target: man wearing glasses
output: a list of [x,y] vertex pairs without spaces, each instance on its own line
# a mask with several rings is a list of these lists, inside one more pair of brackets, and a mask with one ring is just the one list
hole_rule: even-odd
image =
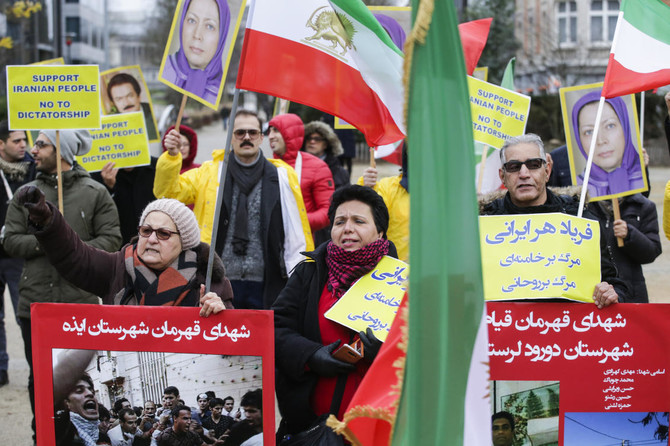
[[[306,212],[296,173],[289,165],[280,160],[266,160],[259,148],[263,140],[261,119],[254,112],[242,110],[236,114],[233,126],[232,149],[233,155],[229,161],[215,249],[222,258],[234,292],[233,306],[239,309],[268,309],[284,286],[289,272],[302,258],[301,251],[314,249]],[[167,150],[158,160],[153,192],[157,198],[174,198],[188,205],[193,204],[200,228],[202,241],[210,244],[217,196],[219,173],[224,158],[225,150],[212,151],[213,160],[203,163],[201,167],[180,174],[182,159],[179,150],[179,134],[173,130],[164,137],[164,146]]]
[[[482,215],[526,214],[559,212],[574,215],[578,214],[580,189],[576,190],[576,195],[559,195],[552,192],[547,186],[552,167],[551,158],[547,159],[542,141],[539,136],[530,133],[506,140],[500,151],[502,167],[498,172],[507,192],[504,197],[481,203],[480,207]],[[617,277],[617,271],[608,253],[605,240],[602,236],[605,231],[601,231],[601,282],[595,286],[593,296],[595,304],[601,308],[620,301],[625,301],[628,296],[628,289],[624,282]],[[594,215],[585,210],[582,217],[597,220]]]
[[[116,206],[105,187],[91,178],[87,171],[75,162],[75,155],[85,155],[91,148],[92,138],[87,130],[60,130],[60,143],[61,157],[57,160],[56,149],[56,130],[43,130],[39,135],[31,151],[38,172],[35,180],[22,187],[35,186],[44,193],[48,201],[58,204],[57,167],[59,162],[62,170],[63,213],[67,222],[87,244],[111,252],[118,250],[121,244],[121,236]],[[5,225],[4,249],[12,256],[26,259],[19,284],[20,297],[18,310],[26,357],[30,366],[29,392],[34,413],[34,399],[31,338],[30,304],[34,302],[99,303],[98,297],[76,287],[61,277],[46,257],[33,233],[36,228],[28,221],[28,210],[17,202],[17,192],[9,205]]]

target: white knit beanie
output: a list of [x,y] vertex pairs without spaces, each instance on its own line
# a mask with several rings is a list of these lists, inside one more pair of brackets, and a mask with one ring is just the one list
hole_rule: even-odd
[[168,215],[174,223],[180,235],[183,250],[195,248],[200,242],[200,232],[198,224],[194,214],[189,208],[179,201],[175,199],[163,199],[158,199],[148,204],[141,215],[140,226],[144,225],[145,219],[150,212],[159,211]]

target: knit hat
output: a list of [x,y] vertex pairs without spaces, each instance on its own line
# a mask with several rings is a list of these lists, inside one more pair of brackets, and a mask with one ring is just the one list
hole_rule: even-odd
[[171,218],[180,234],[182,249],[192,249],[199,245],[200,241],[200,230],[194,214],[189,208],[179,201],[175,199],[158,199],[148,204],[141,215],[140,222],[140,226],[143,225],[147,216],[150,212],[157,211],[163,212]]
[[[60,130],[60,148],[61,158],[71,165],[74,165],[74,157],[84,155],[90,151],[92,146],[92,138],[88,130]],[[56,130],[42,130],[40,133],[44,134],[55,147],[56,144]]]

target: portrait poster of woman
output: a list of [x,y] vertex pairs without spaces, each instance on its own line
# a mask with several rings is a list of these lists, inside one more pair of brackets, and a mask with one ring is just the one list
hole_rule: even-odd
[[[647,180],[642,160],[639,125],[634,95],[606,99],[603,107],[589,180],[588,191],[590,200],[600,200],[629,195],[647,190]],[[559,91],[572,180],[573,184],[583,184],[584,175],[603,83],[592,84],[563,88]]]
[[245,9],[246,0],[179,0],[176,9],[159,72],[160,81],[213,109],[217,109],[240,25]]

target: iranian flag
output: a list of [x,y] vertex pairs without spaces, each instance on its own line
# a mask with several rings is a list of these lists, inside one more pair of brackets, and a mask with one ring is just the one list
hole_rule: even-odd
[[376,146],[392,143],[404,138],[402,73],[403,54],[392,42],[389,36],[365,5],[359,0],[255,0],[250,10],[237,80],[237,88],[268,94],[307,105],[339,117],[358,128],[364,135],[369,145]]
[[670,7],[660,0],[623,0],[614,37],[602,93],[605,98],[609,98],[643,91],[670,84]]

